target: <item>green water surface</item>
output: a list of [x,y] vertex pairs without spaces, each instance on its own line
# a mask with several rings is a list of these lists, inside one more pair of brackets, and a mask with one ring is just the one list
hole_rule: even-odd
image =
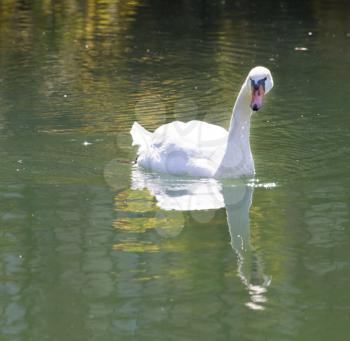
[[[5,0],[0,4],[0,340],[346,340],[350,331],[350,247],[349,214],[350,190],[349,144],[350,40],[349,3],[345,1],[254,1],[160,1],[154,0],[110,1],[106,0],[18,1]],[[251,141],[257,173],[255,179],[221,181],[174,178],[140,171],[133,164],[136,155],[128,133],[135,119],[150,130],[176,119],[186,121],[198,119],[228,127],[232,106],[246,74],[255,65],[266,65],[274,75],[275,87],[267,97],[264,106],[252,119]]]

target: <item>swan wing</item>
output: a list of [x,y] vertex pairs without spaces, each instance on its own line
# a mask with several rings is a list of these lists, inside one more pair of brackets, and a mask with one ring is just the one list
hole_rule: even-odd
[[137,122],[134,122],[134,123],[130,131],[131,136],[133,141],[132,143],[133,147],[134,145],[139,146],[139,150],[138,153],[139,153],[148,149],[151,143],[152,139],[153,133],[152,133],[148,131]]
[[227,132],[224,128],[198,120],[194,120],[185,123],[180,121],[176,121],[163,125],[156,129],[152,137],[152,145],[156,148],[164,149],[171,145],[172,148],[181,149],[192,156],[203,157],[210,155],[210,151],[214,151],[223,146],[227,140]]
[[195,120],[185,123],[180,121],[176,121],[163,125],[156,129],[154,133],[149,132],[137,123],[134,123],[131,132],[133,139],[133,144],[139,146],[138,155],[139,155],[138,162],[141,166],[161,172],[176,174],[183,174],[197,176],[212,176],[217,168],[218,164],[222,159],[227,141],[227,131],[223,128],[215,125],[200,121]]

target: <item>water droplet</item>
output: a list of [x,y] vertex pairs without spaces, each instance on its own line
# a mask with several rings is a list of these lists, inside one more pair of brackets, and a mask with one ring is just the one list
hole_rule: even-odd
[[294,50],[297,51],[308,51],[308,48],[306,47],[295,47]]

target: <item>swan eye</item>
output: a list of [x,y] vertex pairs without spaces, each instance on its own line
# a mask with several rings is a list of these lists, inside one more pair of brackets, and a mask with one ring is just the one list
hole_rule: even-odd
[[256,82],[254,81],[256,80],[250,79],[251,81],[251,85],[252,89],[257,90],[258,90],[259,86],[260,85]]

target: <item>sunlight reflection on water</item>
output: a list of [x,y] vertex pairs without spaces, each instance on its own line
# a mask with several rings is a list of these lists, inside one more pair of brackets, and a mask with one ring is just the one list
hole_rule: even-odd
[[[0,2],[0,159],[0,279],[0,339],[55,339],[59,340],[168,339],[239,340],[243,338],[277,340],[345,339],[348,334],[349,280],[349,155],[349,117],[345,103],[349,90],[349,3],[345,1],[224,1],[171,2],[142,0],[128,1],[24,1],[8,0]],[[277,85],[261,111],[252,118],[251,139],[258,180],[237,183],[202,180],[163,178],[156,174],[136,174],[129,130],[134,120],[139,120],[152,131],[161,124],[175,120],[203,120],[227,128],[234,99],[248,70],[256,64],[266,65],[273,73]]]

